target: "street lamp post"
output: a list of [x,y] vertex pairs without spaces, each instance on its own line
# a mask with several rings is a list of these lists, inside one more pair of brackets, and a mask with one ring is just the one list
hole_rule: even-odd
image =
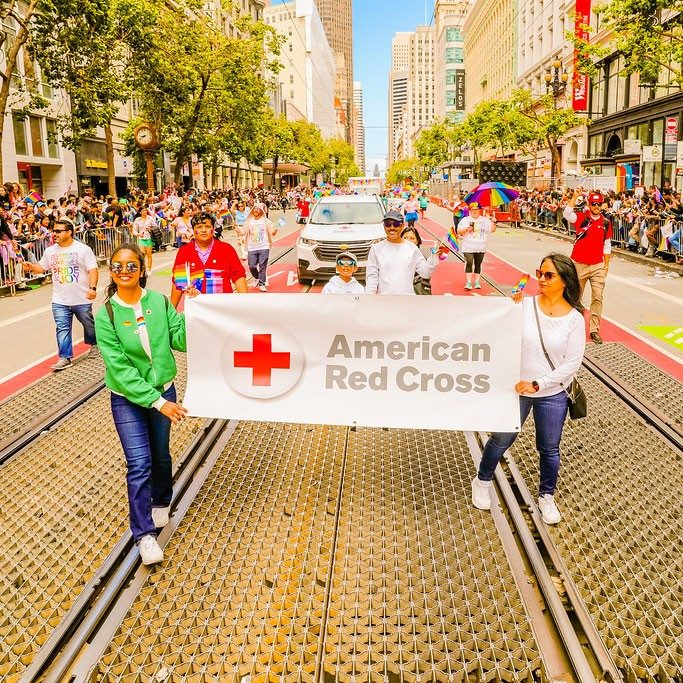
[[[546,90],[548,94],[552,94],[554,99],[553,105],[556,109],[555,100],[565,93],[569,76],[567,72],[562,69],[562,64],[559,59],[555,59],[552,63],[552,72],[549,68],[545,73],[544,78],[546,85]],[[551,185],[555,185],[559,179],[560,169],[558,161],[559,153],[555,144],[555,149],[550,149],[551,157]]]

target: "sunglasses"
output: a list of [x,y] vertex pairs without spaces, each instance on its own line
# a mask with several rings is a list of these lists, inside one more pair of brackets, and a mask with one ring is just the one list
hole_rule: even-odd
[[401,227],[403,226],[403,222],[401,222],[393,220],[385,220],[384,222],[384,226],[387,227]]
[[68,232],[68,229],[59,229],[53,228],[52,232],[56,234],[62,233],[64,232]]
[[592,202],[591,201],[590,206],[600,206],[603,204],[599,202]]
[[336,262],[338,266],[357,266],[356,262],[350,259],[340,259]]
[[[130,274],[137,272],[140,268],[140,264],[137,262],[129,262],[125,264],[125,271]],[[119,262],[115,262],[110,265],[110,269],[111,273],[116,274],[121,274],[124,270],[124,264]]]
[[538,280],[544,279],[547,283],[552,280],[558,276],[558,273],[549,271],[542,271],[538,268],[535,272],[536,278]]

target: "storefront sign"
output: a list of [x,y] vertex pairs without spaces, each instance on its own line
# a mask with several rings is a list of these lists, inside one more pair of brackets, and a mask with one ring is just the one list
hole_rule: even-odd
[[[579,52],[575,48],[574,57],[574,70],[572,84],[572,107],[574,111],[588,111],[589,79],[587,75],[578,72]],[[590,24],[591,0],[576,0],[575,13],[575,36],[580,40],[588,41],[590,37],[588,29]]]
[[342,296],[271,294],[265,297],[214,294],[187,301],[188,381],[184,404],[193,416],[282,422],[432,429],[518,431],[520,427],[519,398],[513,388],[520,378],[522,308],[509,299],[488,297]]
[[661,162],[663,153],[662,146],[660,145],[652,145],[650,146],[643,146],[643,150],[642,157],[643,162]]
[[640,155],[642,145],[641,140],[637,139],[625,139],[623,145],[624,143],[624,154],[633,155]]
[[102,161],[95,159],[85,159],[85,166],[89,168],[106,169],[108,168],[106,161]]

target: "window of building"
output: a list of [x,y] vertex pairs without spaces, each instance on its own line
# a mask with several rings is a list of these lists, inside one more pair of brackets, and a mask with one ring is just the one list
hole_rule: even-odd
[[456,48],[447,48],[446,51],[446,63],[450,64],[454,63],[458,63],[456,57]]
[[13,121],[13,127],[14,133],[16,154],[21,155],[28,155],[25,121],[20,119],[15,113],[12,117]]
[[293,74],[290,74],[290,84],[293,84],[294,82],[294,78]]
[[51,119],[46,119],[47,137],[48,156],[51,158],[59,158],[59,149],[57,141],[57,124],[55,120]]
[[456,104],[457,94],[455,90],[447,90],[446,93],[446,106],[455,106]]
[[590,136],[589,135],[588,146],[589,157],[594,157],[599,155],[603,150],[603,134],[602,133]]
[[664,127],[664,120],[662,118],[652,121],[652,140],[651,144],[656,145],[660,145],[663,143]]
[[294,91],[292,90],[290,90],[290,100],[293,100],[294,98]]
[[43,141],[41,118],[34,116],[28,116],[31,139],[32,153],[35,156],[44,156]]
[[446,42],[462,41],[462,35],[459,27],[449,27],[446,31]]
[[592,118],[597,118],[605,115],[605,87],[604,68],[599,67],[595,76],[591,81],[591,97],[590,110]]

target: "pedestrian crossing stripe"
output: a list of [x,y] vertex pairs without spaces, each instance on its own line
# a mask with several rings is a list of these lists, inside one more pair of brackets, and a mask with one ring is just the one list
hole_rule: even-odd
[[683,349],[683,326],[654,326],[640,325],[639,328],[652,336],[669,344],[679,349]]

